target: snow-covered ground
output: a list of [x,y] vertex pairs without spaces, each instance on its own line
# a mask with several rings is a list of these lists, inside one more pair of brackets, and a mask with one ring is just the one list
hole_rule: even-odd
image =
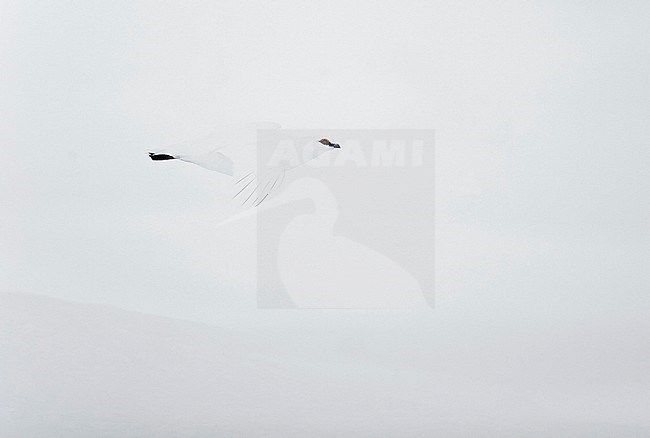
[[[106,306],[73,303],[36,295],[1,293],[0,298],[0,437],[110,437],[321,436],[528,436],[640,437],[650,435],[650,426],[643,415],[650,393],[627,378],[647,364],[648,351],[636,343],[630,327],[620,327],[629,342],[609,352],[599,348],[599,334],[586,330],[551,339],[532,331],[505,336],[494,329],[479,342],[469,339],[470,329],[439,325],[440,335],[403,333],[402,339],[379,332],[367,337],[368,324],[356,327],[364,340],[355,345],[338,342],[346,327],[333,330],[331,336],[313,328],[313,342],[304,343],[310,329],[298,324],[294,329],[304,331],[300,336],[273,334],[255,336],[213,326],[137,313]],[[453,330],[458,332],[453,343],[444,341]]]

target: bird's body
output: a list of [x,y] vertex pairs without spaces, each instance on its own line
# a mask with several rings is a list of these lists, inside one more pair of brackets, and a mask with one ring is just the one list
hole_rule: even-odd
[[[324,138],[317,141],[292,138],[294,150],[289,154],[276,144],[258,145],[258,131],[263,130],[279,131],[280,125],[272,122],[256,122],[239,125],[229,125],[216,129],[207,136],[176,144],[149,154],[150,159],[155,161],[178,160],[187,162],[233,177],[235,187],[235,196],[245,205],[258,205],[281,186],[286,171],[299,166],[330,150],[340,148],[340,146]],[[258,149],[263,147],[275,147],[274,151]],[[266,152],[273,152],[267,161],[261,159],[266,157]]]

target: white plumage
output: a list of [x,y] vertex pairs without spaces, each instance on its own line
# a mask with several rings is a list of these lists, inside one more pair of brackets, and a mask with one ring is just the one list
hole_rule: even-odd
[[[157,161],[177,159],[232,177],[235,187],[234,198],[238,199],[244,206],[257,206],[281,187],[285,172],[303,164],[334,148],[341,147],[325,139],[317,140],[313,138],[295,138],[280,130],[280,125],[273,122],[254,122],[237,125],[228,125],[217,128],[205,136],[175,144],[149,153],[150,158]],[[262,130],[271,130],[273,135],[268,137],[276,140],[262,145],[258,143],[258,133]]]

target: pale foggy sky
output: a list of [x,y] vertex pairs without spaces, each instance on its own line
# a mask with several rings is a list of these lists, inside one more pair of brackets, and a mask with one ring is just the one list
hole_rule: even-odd
[[[294,353],[309,355],[320,344],[383,361],[395,350],[405,360],[423,351],[429,359],[413,365],[432,372],[451,355],[454,374],[545,402],[573,418],[649,427],[643,406],[647,398],[650,244],[648,235],[650,78],[650,5],[645,2],[191,2],[5,2],[0,2],[0,204],[0,289],[48,296],[233,327],[293,345]],[[255,308],[255,227],[240,223],[227,232],[214,231],[230,193],[219,189],[220,176],[191,166],[153,166],[144,151],[204,134],[217,124],[269,119],[295,129],[423,128],[436,130],[436,309],[414,312],[259,311]]]
[[[205,133],[215,124],[253,120],[275,120],[290,128],[434,128],[437,139],[438,298],[443,312],[447,299],[462,306],[536,307],[551,300],[595,301],[605,306],[648,306],[638,289],[646,284],[647,169],[648,57],[644,56],[649,8],[641,2],[621,5],[500,2],[455,3],[411,2],[305,4],[298,2],[242,4],[237,2],[173,3],[58,2],[54,3],[4,2],[2,8],[2,145],[6,158],[2,163],[2,287],[200,319],[229,306],[248,308],[251,271],[239,246],[229,235],[206,241],[221,201],[217,176],[184,167],[152,167],[142,151]],[[504,291],[511,287],[518,290],[516,299]]]
[[[167,221],[199,220],[200,213],[210,216],[219,207],[214,192],[215,176],[187,168],[154,168],[141,155],[144,149],[201,134],[217,123],[262,119],[275,120],[291,128],[433,128],[437,130],[439,258],[440,267],[472,259],[482,244],[474,239],[459,251],[458,233],[445,226],[473,226],[478,241],[492,233],[508,234],[505,239],[559,239],[558,244],[575,244],[577,271],[595,268],[602,276],[606,258],[630,257],[620,268],[621,288],[639,286],[647,215],[646,197],[648,88],[644,78],[650,66],[643,52],[648,33],[644,26],[649,11],[641,3],[592,7],[578,5],[501,3],[449,4],[419,3],[305,5],[301,3],[245,6],[235,3],[196,3],[192,7],[167,3],[20,3],[3,4],[2,69],[3,135],[2,192],[5,215],[2,287],[130,306],[137,301],[112,299],[127,287],[136,289],[144,305],[150,294],[168,296],[178,289],[209,288],[212,278],[200,261],[206,254],[191,241],[179,242],[177,236],[157,236]],[[167,279],[151,279],[146,270],[162,265],[175,271]],[[462,254],[453,262],[440,246],[448,242]],[[604,259],[597,259],[584,245],[604,248]]]

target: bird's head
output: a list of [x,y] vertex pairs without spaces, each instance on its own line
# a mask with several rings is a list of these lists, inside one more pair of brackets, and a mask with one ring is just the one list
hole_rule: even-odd
[[321,138],[318,142],[322,144],[333,148],[340,148],[340,145],[338,144],[332,143],[329,139],[325,138]]

